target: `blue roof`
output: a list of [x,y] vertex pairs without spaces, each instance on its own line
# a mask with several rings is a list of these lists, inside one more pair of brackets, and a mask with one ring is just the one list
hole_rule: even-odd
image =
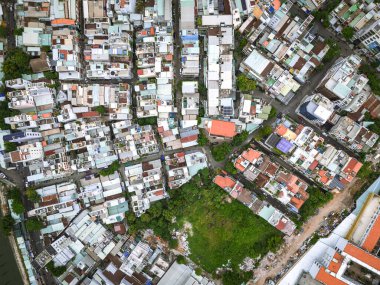
[[280,151],[284,153],[288,153],[293,147],[293,144],[287,140],[283,138],[282,138],[278,144],[277,143],[276,148],[280,150]]

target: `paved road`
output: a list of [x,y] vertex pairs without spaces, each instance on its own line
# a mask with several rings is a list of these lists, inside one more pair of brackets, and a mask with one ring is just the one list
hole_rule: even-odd
[[16,26],[14,10],[15,2],[17,1],[11,0],[5,0],[3,5],[5,17],[7,29],[7,50],[11,50],[16,47],[15,37],[14,32]]

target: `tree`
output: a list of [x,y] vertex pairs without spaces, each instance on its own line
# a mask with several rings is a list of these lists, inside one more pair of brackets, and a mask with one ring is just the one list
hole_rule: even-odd
[[347,40],[352,40],[350,39],[354,36],[355,32],[354,28],[350,27],[351,26],[347,26],[343,28],[342,33],[343,37]]
[[136,12],[141,14],[142,13],[144,12],[145,4],[145,0],[137,0],[136,3]]
[[268,117],[268,119],[272,119],[276,117],[277,113],[276,107],[275,109],[272,105],[272,107],[270,113]]
[[204,146],[208,144],[208,139],[203,130],[199,130],[198,143],[199,146]]
[[231,162],[233,161],[228,160],[225,165],[224,168],[227,172],[233,174],[237,174],[237,169],[235,168],[233,163]]
[[341,54],[341,50],[338,44],[334,41],[330,39],[328,39],[325,41],[328,46],[329,46],[329,49],[324,57],[322,61],[326,63],[334,59],[340,55]]
[[19,215],[24,213],[25,212],[25,208],[22,203],[21,201],[17,200],[12,200],[12,210],[15,214]]
[[9,235],[13,229],[14,223],[14,221],[11,215],[5,215],[7,216],[0,217],[0,229],[4,235]]
[[99,106],[95,107],[95,111],[99,113],[100,115],[104,115],[107,111],[108,110],[104,107],[106,106],[101,105],[103,106]]
[[5,148],[4,150],[6,153],[11,152],[17,150],[17,144],[13,142],[9,142],[7,141],[5,142],[4,143],[4,148]]
[[22,27],[18,27],[20,28],[16,28],[14,31],[14,35],[17,36],[21,36],[23,34],[24,30],[24,28]]
[[37,192],[34,187],[30,187],[28,188],[27,188],[25,193],[29,201],[34,202],[38,202],[40,201],[40,197],[38,193]]
[[248,131],[244,130],[243,132],[239,134],[234,137],[231,144],[233,145],[231,146],[239,146],[247,139],[249,135]]
[[369,80],[369,85],[374,93],[377,95],[380,95],[380,82],[379,78],[378,73],[375,67],[368,64],[364,64],[360,66],[359,70],[360,72],[365,74]]
[[45,78],[51,80],[58,80],[59,78],[59,74],[57,72],[53,71],[45,71],[44,74]]
[[145,118],[139,118],[138,117],[137,122],[140,126],[151,125],[155,125],[157,122],[157,117],[147,117]]
[[218,145],[211,148],[211,152],[213,157],[216,161],[222,161],[230,154],[231,150],[231,146],[227,142],[223,142],[223,143]]
[[16,188],[13,188],[8,191],[8,198],[12,200],[12,210],[14,213],[19,215],[24,213],[25,211],[25,209],[22,202],[21,197],[20,191]]
[[272,128],[269,126],[265,126],[263,127],[258,130],[256,135],[254,136],[255,140],[260,141],[264,138],[268,137],[271,133],[272,135]]
[[202,269],[199,267],[198,266],[195,270],[195,274],[199,276],[203,275],[202,274]]
[[30,60],[30,56],[20,48],[16,48],[8,51],[4,61],[2,69],[4,73],[4,79],[7,80],[13,79],[20,78],[22,74],[30,74],[31,70],[29,64]]
[[10,125],[5,123],[4,120],[5,118],[13,116],[18,115],[20,112],[16,110],[9,109],[8,105],[8,101],[0,101],[0,129],[3,130],[7,130],[11,128],[11,126]]
[[0,25],[0,38],[4,38],[3,39],[7,38],[7,30],[5,26],[4,25]]
[[239,90],[243,92],[250,91],[252,91],[256,89],[256,81],[253,80],[248,78],[245,74],[242,73],[237,76],[237,78],[236,83]]
[[180,254],[177,258],[177,260],[176,260],[178,264],[187,264],[187,261],[185,257],[181,255]]
[[120,164],[118,160],[115,161],[111,163],[113,164],[110,165],[106,168],[100,170],[99,173],[102,176],[106,176],[111,175],[120,168]]
[[52,261],[50,261],[46,266],[47,270],[53,274],[53,276],[57,277],[61,276],[65,271],[66,273],[66,266],[55,266],[54,262]]
[[44,226],[43,222],[36,218],[31,218],[27,220],[25,225],[28,231],[38,231],[45,227]]

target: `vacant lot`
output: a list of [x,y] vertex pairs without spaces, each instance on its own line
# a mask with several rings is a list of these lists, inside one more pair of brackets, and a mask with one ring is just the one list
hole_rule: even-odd
[[[235,200],[231,201],[225,192],[213,183],[211,179],[212,176],[206,168],[189,182],[179,189],[170,191],[170,200],[155,203],[148,212],[139,219],[135,219],[129,215],[128,223],[135,229],[153,228],[156,234],[166,239],[170,239],[170,230],[182,228],[185,222],[191,223],[193,233],[188,239],[191,253],[190,258],[207,272],[214,273],[216,269],[229,262],[237,275],[232,278],[244,275],[239,273],[238,266],[246,256],[254,258],[276,249],[282,241],[281,233],[261,218],[255,215],[246,207]],[[235,284],[226,281],[223,275],[224,284]],[[177,223],[172,223],[174,216]],[[230,278],[231,273],[227,273]]]

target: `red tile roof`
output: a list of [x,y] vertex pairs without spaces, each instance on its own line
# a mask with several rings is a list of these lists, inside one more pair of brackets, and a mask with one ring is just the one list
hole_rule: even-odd
[[329,265],[328,268],[331,272],[337,273],[339,270],[339,269],[341,266],[344,259],[344,257],[337,252],[334,255],[333,259],[331,260]]
[[373,255],[353,245],[354,244],[347,243],[346,248],[345,246],[344,252],[345,252],[355,258],[378,270],[380,270],[380,259]]
[[326,272],[324,267],[321,267],[318,273],[315,278],[318,281],[326,285],[346,285],[348,284],[344,282]]
[[247,149],[249,150],[243,152],[241,156],[247,160],[252,163],[261,156],[261,152],[254,150],[251,148]]
[[359,171],[363,164],[354,158],[351,158],[347,165],[346,166],[343,170],[344,173],[355,176]]
[[379,241],[380,239],[380,215],[379,215],[376,220],[371,229],[368,235],[364,241],[362,245],[362,248],[369,251],[370,252],[372,252]]
[[230,177],[229,176],[225,176],[217,175],[214,179],[214,183],[218,185],[219,186],[224,189],[227,188],[231,188],[231,189],[235,186],[236,182]]
[[206,128],[210,135],[211,135],[223,137],[232,138],[237,134],[236,131],[236,127],[235,123],[231,122],[222,121],[218,120],[212,120],[210,128]]

